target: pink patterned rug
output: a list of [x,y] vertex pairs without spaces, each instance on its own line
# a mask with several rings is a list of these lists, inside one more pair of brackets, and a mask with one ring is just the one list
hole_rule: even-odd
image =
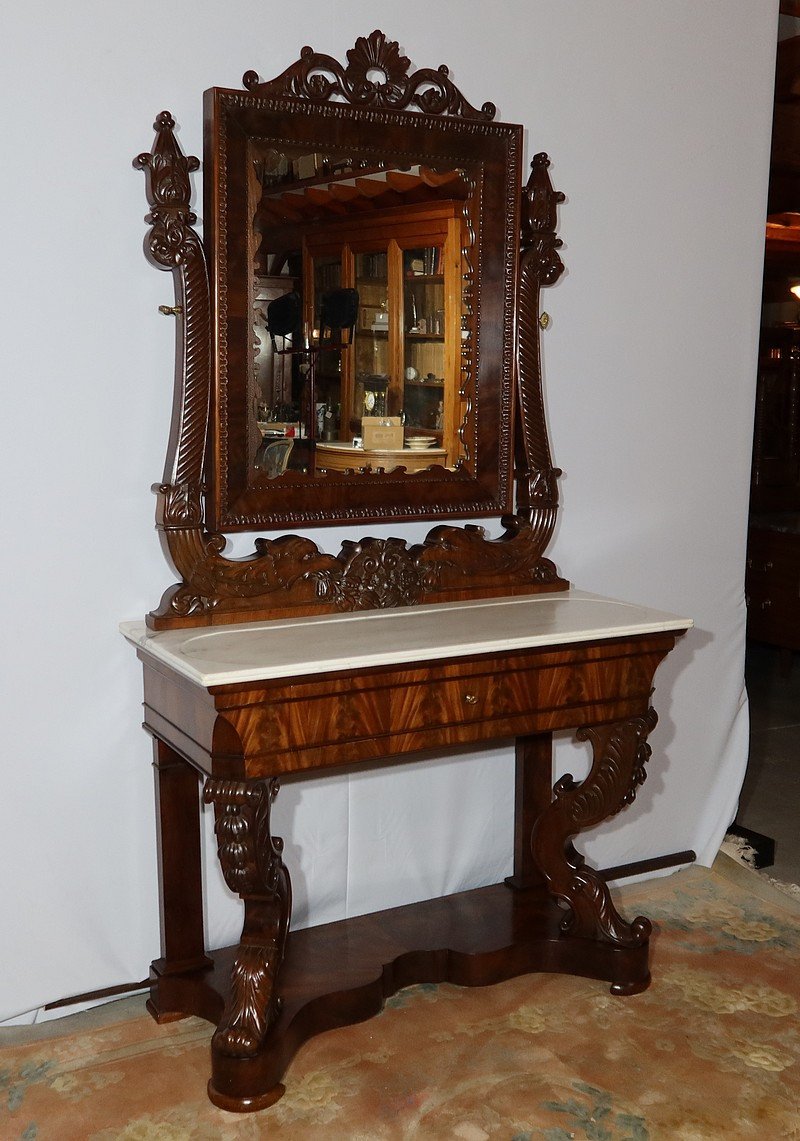
[[144,1011],[142,998],[132,999],[41,1027],[15,1030],[0,1051],[0,1137],[30,1141],[219,1141],[262,1138],[367,1141],[432,1138],[459,1141],[566,1141],[571,1138],[610,1141],[800,1138],[800,907],[749,870],[721,857],[712,871],[697,868],[616,893],[627,916],[644,913],[654,920],[653,983],[647,993],[627,999],[612,997],[604,984],[579,978],[534,975],[476,991],[426,984],[399,993],[376,1019],[313,1039],[290,1066],[283,1100],[258,1114],[232,1115],[214,1108],[205,1097],[211,1027],[195,1017],[158,1027]]

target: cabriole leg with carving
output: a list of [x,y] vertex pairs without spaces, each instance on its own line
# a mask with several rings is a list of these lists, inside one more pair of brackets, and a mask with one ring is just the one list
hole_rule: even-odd
[[[578,740],[588,740],[593,750],[593,764],[585,780],[576,783],[568,773],[555,784],[553,800],[534,825],[531,842],[534,861],[544,875],[551,893],[570,907],[562,922],[562,931],[568,936],[608,944],[622,952],[640,949],[646,954],[651,927],[649,920],[639,916],[630,924],[616,910],[605,882],[597,872],[586,866],[583,856],[574,847],[571,839],[583,830],[594,826],[616,814],[635,799],[636,791],[646,778],[645,766],[651,752],[646,739],[658,721],[655,712],[650,708],[646,715],[611,724],[581,728],[576,735]],[[650,980],[646,956],[628,978],[615,979],[611,992],[622,994],[636,993],[646,988]]]
[[[278,993],[278,977],[283,959],[291,909],[291,881],[282,860],[283,841],[270,833],[270,810],[279,788],[278,780],[272,779],[246,782],[209,779],[204,788],[204,802],[214,805],[219,859],[227,886],[244,900],[245,914],[241,939],[235,954],[226,1006],[212,1041],[212,1057],[215,1067],[209,1087],[210,1100],[225,1109],[258,1108],[250,1098],[245,1108],[233,1090],[224,1089],[218,1070],[225,1072],[256,1057],[280,1011],[281,1003]],[[284,1091],[279,1085],[258,1098],[261,1106],[273,1103]]]

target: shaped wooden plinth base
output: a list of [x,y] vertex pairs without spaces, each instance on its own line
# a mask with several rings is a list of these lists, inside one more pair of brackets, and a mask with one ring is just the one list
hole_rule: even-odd
[[[280,1080],[300,1046],[315,1034],[368,1019],[380,1011],[387,997],[412,984],[449,982],[460,986],[484,986],[536,971],[579,975],[609,981],[614,994],[632,994],[644,990],[650,982],[647,939],[637,946],[622,947],[606,940],[572,936],[560,930],[566,911],[541,889],[515,891],[501,884],[290,933],[280,977],[281,1008],[257,1056],[246,1058],[227,1056],[212,1045],[212,1075],[208,1089],[212,1102],[225,1110],[245,1112],[268,1107],[285,1092]],[[216,952],[210,969],[163,974],[163,963],[155,963],[151,1012],[162,1020],[173,1013],[194,1014],[216,1023],[222,1016],[236,947]]]

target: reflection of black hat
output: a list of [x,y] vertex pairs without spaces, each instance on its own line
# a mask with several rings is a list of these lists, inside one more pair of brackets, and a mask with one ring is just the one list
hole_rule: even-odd
[[300,331],[301,323],[301,298],[295,290],[277,298],[269,303],[267,307],[267,326],[274,343],[274,337],[279,336],[286,337]]
[[351,328],[355,325],[359,301],[359,295],[355,289],[347,288],[338,288],[327,292],[322,295],[320,321],[322,329],[339,330]]

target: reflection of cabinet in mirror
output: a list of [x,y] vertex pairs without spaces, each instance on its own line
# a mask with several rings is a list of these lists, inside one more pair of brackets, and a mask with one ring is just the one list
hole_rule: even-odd
[[358,290],[359,308],[353,344],[340,355],[320,353],[316,382],[317,399],[341,406],[338,437],[345,442],[360,434],[363,416],[402,416],[406,426],[406,439],[422,431],[437,448],[444,448],[445,466],[453,466],[464,457],[458,434],[467,410],[461,394],[462,297],[463,287],[462,254],[462,201],[447,199],[381,211],[367,217],[328,222],[320,235],[309,234],[304,243],[303,279],[314,284],[304,297],[306,323],[315,328],[322,290],[330,287],[330,266],[337,266],[341,285]]

